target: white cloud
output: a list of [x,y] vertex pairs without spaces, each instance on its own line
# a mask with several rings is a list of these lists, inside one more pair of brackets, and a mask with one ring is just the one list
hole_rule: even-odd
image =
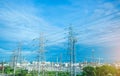
[[95,19],[105,15],[108,15],[114,12],[116,12],[120,9],[117,9],[114,3],[110,2],[104,2],[103,4],[103,2],[99,4],[96,6],[96,9],[95,7],[93,11],[92,9],[93,13],[91,16],[91,19]]
[[[7,9],[6,7],[2,9],[1,8],[0,15],[0,23],[3,24],[1,28],[0,27],[1,33],[0,38],[12,41],[29,41],[37,37],[39,37],[39,33],[42,32],[43,32],[48,35],[46,35],[48,40],[50,40],[49,46],[50,45],[55,45],[58,43],[60,43],[65,41],[67,41],[63,38],[66,37],[62,29],[64,27],[59,27],[51,25],[52,22],[47,22],[45,18],[44,19],[41,15],[37,15],[33,12],[37,10],[33,8],[35,7],[27,7],[25,6],[24,8],[16,7],[16,10],[14,7],[14,9],[8,6],[7,5]],[[115,16],[116,15],[111,15],[111,16],[103,18],[100,20],[96,21],[92,23],[91,23],[92,21],[87,25],[78,25],[73,27],[79,28],[78,29],[74,31],[76,31],[80,30],[82,33],[81,32],[79,36],[80,40],[79,43],[96,45],[97,44],[103,44],[112,45],[113,41],[115,44],[119,38],[119,28],[114,28],[117,26],[119,27],[120,25],[119,25],[120,23],[111,20],[109,20]],[[117,11],[119,9],[116,9],[115,5],[111,3],[104,3],[100,5],[99,5],[94,9],[90,10],[93,11],[95,11],[94,12],[91,17],[91,19],[92,20],[96,20],[95,19],[104,15],[107,15]],[[79,4],[73,3],[75,5],[69,6],[58,6],[60,7],[64,9],[64,10],[68,10],[69,13],[64,16],[64,18],[63,23],[65,20],[66,19],[68,19],[69,22],[72,21],[73,21],[73,23],[79,24],[81,20],[79,16],[81,11],[80,8]],[[88,22],[90,19],[90,18],[85,19],[85,23],[87,24],[87,20]],[[89,11],[91,11],[87,9],[83,11],[86,12],[87,15]],[[54,34],[54,32],[59,32],[56,34]],[[111,35],[115,35],[116,36],[114,37]],[[71,18],[71,20],[70,20],[67,18]],[[118,24],[116,24],[112,23],[114,22]],[[73,6],[77,6],[77,8],[75,7]],[[114,30],[116,31],[118,32],[114,32]],[[119,19],[115,20],[118,21]],[[118,39],[116,38],[115,37],[118,37]],[[28,53],[30,52],[25,52]],[[76,18],[77,16],[77,20]],[[60,20],[59,22],[61,22]],[[78,20],[79,22],[77,22]],[[27,11],[28,10],[30,11]],[[110,32],[111,31],[113,32]],[[62,40],[59,40],[60,39]]]
[[11,54],[13,53],[9,50],[5,50],[7,49],[0,48],[0,53],[4,55],[5,54]]
[[[25,8],[29,8],[30,11],[31,9],[31,8],[29,7],[20,8],[16,8],[14,9],[9,6],[6,7],[2,9],[1,8],[0,15],[1,13],[0,18],[1,21],[0,22],[2,24],[1,27],[2,25],[1,29],[0,27],[1,33],[0,37],[3,39],[5,39],[11,41],[28,41],[33,39],[34,38],[38,37],[40,32],[43,32],[49,34],[54,31],[55,32],[60,31],[61,29],[55,26],[50,25],[50,23],[46,22],[45,19],[41,18],[43,17],[38,17],[34,14],[25,10]],[[24,9],[24,11],[21,11],[21,9]],[[32,10],[34,9],[32,8]]]
[[[12,52],[16,50],[8,50],[1,48],[0,49],[0,53],[3,55],[12,55],[14,53]],[[37,54],[37,52],[29,50],[23,50],[22,48],[21,52],[23,56],[28,55]]]

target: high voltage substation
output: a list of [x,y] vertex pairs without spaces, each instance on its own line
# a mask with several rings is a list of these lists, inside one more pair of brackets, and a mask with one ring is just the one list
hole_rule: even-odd
[[[77,47],[77,43],[79,41],[78,38],[77,39],[78,35],[76,35],[78,30],[77,28],[77,31],[72,26],[68,27],[67,30],[63,30],[62,31],[61,30],[57,32],[54,32],[52,34],[50,33],[50,35],[49,34],[48,35],[44,33],[40,33],[38,38],[35,38],[35,39],[31,40],[32,42],[35,43],[35,46],[37,46],[37,47],[31,46],[30,49],[32,48],[33,51],[29,51],[31,54],[30,54],[31,56],[35,56],[35,57],[28,57],[28,59],[25,59],[27,56],[28,53],[25,55],[25,57],[23,57],[23,55],[25,51],[23,51],[23,46],[22,45],[24,45],[22,42],[19,42],[16,49],[12,50],[12,52],[8,52],[11,56],[9,58],[6,56],[5,57],[1,57],[2,60],[0,69],[2,69],[2,76],[4,76],[5,70],[4,66],[5,66],[4,64],[5,64],[5,62],[8,62],[4,60],[11,59],[8,61],[9,62],[9,66],[12,67],[13,73],[12,73],[12,76],[16,76],[17,70],[18,68],[21,69],[21,68],[25,70],[28,70],[33,72],[33,75],[32,76],[49,76],[46,74],[47,72],[52,71],[55,72],[55,75],[54,76],[59,76],[59,75],[61,72],[64,72],[67,73],[69,76],[77,76],[78,73],[83,69],[83,67],[88,65],[97,66],[97,65],[100,65],[101,67],[102,63],[101,62],[104,59],[100,57],[99,58],[95,58],[96,56],[95,56],[95,50],[92,47],[91,54],[90,53],[91,57],[84,57],[84,58],[80,57],[85,60],[82,62],[79,61],[79,63],[77,63],[77,54],[76,54],[77,48],[76,47]],[[91,25],[92,22],[92,26],[93,24],[98,24],[99,22],[100,24],[104,24],[104,23],[102,23],[102,19],[104,21],[105,18],[107,20],[111,18],[118,18],[120,11],[117,11],[107,15],[105,15],[104,16],[97,19],[94,19],[94,20],[89,21],[87,23],[84,24],[83,22],[83,28],[85,27],[85,29],[82,29],[82,30],[85,30],[85,31],[82,31],[82,32],[85,32],[87,30],[87,31],[92,29],[89,29],[89,27],[84,26],[84,25]],[[46,59],[48,59],[46,58],[47,57],[49,56],[49,53],[46,55],[46,48],[48,48],[47,46],[56,45],[56,46],[61,46],[62,45],[62,47],[59,50],[61,50],[62,48],[64,49],[68,52],[67,54],[66,53],[64,55],[62,51],[59,55],[55,56],[54,54],[51,55],[50,59],[53,59],[54,60],[54,62],[47,62],[47,60]],[[114,24],[119,22],[119,20],[118,21],[111,21],[110,24]],[[64,43],[63,44],[59,44],[59,41],[60,43],[65,42],[65,46]],[[34,58],[34,60],[32,60],[32,62],[29,61],[29,60],[31,60],[32,58]],[[92,41],[87,39],[87,37],[85,39],[87,39],[88,41],[87,43],[89,43],[89,41]],[[27,46],[32,44],[31,43],[28,43]],[[58,36],[58,38],[57,37],[54,37],[54,35]],[[95,34],[98,34],[98,33],[101,34],[101,33],[98,32],[98,33],[95,33]],[[101,38],[101,42],[102,42],[102,39],[104,39],[104,38]],[[65,33],[65,35],[63,36],[63,33]],[[64,60],[66,60],[66,62],[63,62]],[[109,31],[110,34],[112,31]],[[102,31],[102,33],[104,33],[104,31]],[[62,35],[58,35],[62,33]],[[21,70],[19,72],[23,72]],[[115,16],[115,17],[112,17],[112,16]],[[51,37],[51,34],[53,37]],[[113,36],[113,38],[116,38]],[[56,44],[59,44],[59,45],[56,45]],[[89,61],[86,60],[89,59]],[[54,31],[53,29],[52,31]],[[111,35],[113,35],[112,33]],[[52,41],[52,39],[54,40]],[[35,48],[34,50],[33,48]],[[28,60],[28,62],[26,60]],[[48,41],[47,38],[48,38]],[[56,49],[56,48],[53,48]],[[1,51],[0,51],[1,54]],[[81,55],[79,52],[80,55]],[[100,31],[101,32],[101,30]]]
[[[76,72],[75,65],[76,60],[75,56],[76,50],[75,52],[75,47],[77,40],[75,36],[75,33],[72,27],[70,26],[68,29],[67,35],[69,36],[67,37],[68,43],[67,41],[68,45],[67,49],[69,53],[68,52],[69,60],[69,64],[68,68],[70,73],[70,76],[76,76]],[[46,60],[45,56],[46,58],[45,53],[45,45],[46,41],[44,37],[44,34],[42,33],[41,32],[39,38],[35,38],[38,40],[38,44],[39,45],[35,44],[36,45],[39,47],[36,52],[37,56],[36,59],[37,57],[36,61],[37,59],[37,66],[38,76],[45,76],[45,58]],[[12,54],[12,63],[11,61],[14,71],[14,76],[15,76],[17,63],[21,63],[19,64],[21,65],[23,59],[22,54],[22,43],[19,43],[18,46],[18,48],[13,51]],[[60,66],[56,68],[60,68],[61,70],[62,62],[62,52],[60,55]],[[56,76],[58,76],[58,71],[57,73],[56,71]],[[57,59],[57,65],[58,63],[58,57]],[[57,69],[55,70],[57,71]],[[43,74],[40,74],[41,73]]]
[[[50,40],[46,40],[45,35],[42,33],[40,33],[39,38],[36,38],[32,40],[35,41],[35,39],[37,43],[35,43],[35,46],[39,47],[35,50],[37,51],[33,51],[36,52],[31,55],[35,54],[36,56],[35,58],[36,62],[34,62],[32,66],[32,70],[36,70],[37,72],[37,76],[47,76],[46,72],[49,70],[51,70],[52,72],[52,70],[56,72],[55,75],[55,76],[59,76],[59,73],[63,71],[65,71],[69,73],[69,76],[75,76],[77,75],[76,62],[76,50],[77,38],[76,34],[77,34],[74,30],[72,26],[71,26],[67,28],[67,32],[65,34],[68,36],[64,38],[62,38],[62,39],[66,39],[67,41],[67,46],[66,48],[68,52],[67,54],[68,58],[67,60],[66,58],[68,65],[67,64],[65,69],[63,66],[62,59],[63,59],[63,55],[61,52],[59,56],[57,56],[55,64],[53,63],[52,62],[51,66],[46,65],[46,58],[45,51],[46,53],[45,49],[46,50],[47,41],[48,41]],[[24,65],[23,67],[22,63],[24,62],[23,52],[22,54],[23,50],[22,52],[22,42],[18,43],[18,45],[17,50],[16,48],[13,52],[12,50],[11,62],[11,66],[12,66],[14,71],[13,74],[15,76],[16,74],[16,70],[19,66],[19,68],[22,66],[25,70],[27,67],[27,65]],[[92,55],[91,59],[93,63],[94,62],[97,60],[95,60],[96,58],[94,56],[94,50],[92,50]],[[52,42],[54,42],[58,41],[56,40],[54,41]],[[100,57],[99,59],[99,64],[100,62]],[[34,73],[33,76],[36,76]],[[60,39],[58,39],[58,40],[62,40]],[[52,44],[47,44],[50,45]],[[19,65],[18,64],[19,62]]]
[[[76,76],[78,68],[77,70],[76,67],[76,62],[77,64],[76,59],[77,61],[76,56],[76,48],[77,42],[78,42],[80,38],[78,40],[79,35],[76,35],[76,30],[74,30],[72,26],[71,26],[66,29],[68,30],[62,30],[61,32],[61,30],[57,32],[54,32],[50,35],[57,35],[57,33],[59,37],[59,32],[61,35],[61,33],[65,33],[68,35],[64,35],[68,37],[65,37],[62,35],[60,37],[56,38],[55,37],[53,41],[48,38],[49,40],[45,40],[48,39],[44,37],[47,37],[45,36],[49,37],[49,33],[48,35],[41,33],[40,32],[39,38],[36,38],[38,43],[34,44],[38,46],[38,47],[36,51],[30,53],[34,53],[31,55],[36,55],[35,60],[36,62],[32,65],[34,65],[33,68],[35,70],[37,70],[37,76],[46,76],[45,73],[48,69],[46,71],[46,68],[48,68],[53,71],[56,71],[56,74],[54,75],[58,76],[58,72],[63,70],[69,72],[70,75],[68,76]],[[50,46],[60,42],[62,41],[63,42],[67,42],[67,43],[64,47],[64,43],[62,47],[62,48],[67,49],[68,53],[66,54],[60,53],[58,57],[50,56],[54,59],[56,59],[53,61],[56,61],[55,68],[54,65],[53,67],[54,63],[51,63],[51,68],[49,65],[49,67],[45,65],[46,61],[46,56],[45,54],[46,46]],[[12,54],[11,57],[11,61],[9,59],[9,61],[14,70],[13,75],[15,76],[16,70],[16,69],[18,65],[17,63],[19,63],[19,67],[21,65],[24,59],[23,55],[22,46],[22,42],[20,42],[19,44],[18,42],[18,46],[17,49],[14,50],[10,53]],[[101,61],[104,59],[100,57],[99,58],[95,58],[95,50],[92,50],[91,53],[91,57],[89,57],[81,58],[85,60],[85,61],[83,62],[85,66],[86,65],[88,64],[87,59],[91,59],[90,60],[89,62],[94,63],[91,65],[101,64]],[[105,16],[92,21],[89,22],[85,25],[90,25],[90,23],[93,23],[98,21],[104,19],[104,17],[108,18],[109,17],[114,15],[120,12],[120,11],[116,11],[118,12],[115,12],[111,14]],[[65,60],[65,57],[67,56],[66,60],[68,64],[64,64],[67,66],[63,69],[63,62],[61,61]],[[4,66],[4,63],[6,59],[7,59],[9,58],[3,58],[2,63],[2,67]],[[79,65],[80,69],[81,69],[82,65]],[[2,73],[4,73],[4,68],[1,69],[3,70]],[[24,68],[26,69],[26,67],[24,64]],[[115,23],[117,22],[113,22],[111,23]],[[46,41],[47,41],[49,42],[47,43]],[[31,49],[33,47],[32,45]],[[78,29],[77,30],[78,32]]]

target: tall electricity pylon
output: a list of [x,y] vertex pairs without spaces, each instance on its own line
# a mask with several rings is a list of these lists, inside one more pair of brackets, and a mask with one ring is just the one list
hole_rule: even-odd
[[17,52],[18,50],[18,56],[17,54],[18,60],[18,64],[19,62],[21,67],[22,59],[22,47],[21,43],[22,45],[21,41],[18,45]]
[[75,57],[76,59],[75,54],[75,45],[77,40],[76,40],[75,36],[75,32],[74,32],[72,27],[69,27],[68,32],[68,49],[70,53],[70,76],[75,76],[76,75],[75,68],[75,62],[76,60]]
[[12,57],[13,69],[14,69],[13,76],[15,76],[16,72],[16,67],[18,58],[17,60],[18,57],[16,49],[15,51],[13,51]]
[[21,65],[21,57],[22,59],[21,52],[21,43],[19,43],[18,46],[17,50],[13,51],[12,56],[13,70],[14,68],[13,76],[15,76],[17,63],[20,63],[20,67]]
[[[44,71],[45,71],[44,67],[45,57],[45,53],[44,46],[45,48],[44,44],[45,44],[44,38],[42,33],[41,32],[39,40],[39,44],[38,57],[38,76],[40,76],[40,69],[41,67],[42,75],[43,76],[45,75]],[[40,67],[40,63],[41,61],[41,65]]]

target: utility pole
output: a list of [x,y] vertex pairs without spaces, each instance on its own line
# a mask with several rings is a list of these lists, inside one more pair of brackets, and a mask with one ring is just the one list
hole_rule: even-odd
[[60,55],[59,66],[59,73],[60,71],[59,75],[62,76],[61,71],[62,73],[62,52]]
[[84,60],[85,65],[87,65],[87,61],[86,56]]
[[92,61],[94,65],[95,61],[94,52],[95,52],[93,48],[92,51]]
[[60,71],[62,71],[62,52],[60,55]]
[[75,76],[76,75],[75,72],[75,45],[76,43],[75,34],[72,27],[69,27],[68,31],[69,29],[68,36],[68,48],[70,52],[70,76]]
[[58,70],[59,66],[58,61],[58,56],[56,59],[56,76],[58,76]]
[[38,64],[37,62],[38,66],[38,76],[40,76],[40,54],[38,54]]
[[2,67],[2,75],[4,76],[4,58],[3,56]]
[[100,66],[102,58],[99,57],[98,59],[98,63]]

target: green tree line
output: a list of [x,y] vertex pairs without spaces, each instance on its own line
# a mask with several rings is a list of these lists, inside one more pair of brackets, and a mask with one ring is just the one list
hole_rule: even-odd
[[[76,75],[79,76],[120,76],[120,69],[117,69],[113,66],[107,65],[103,65],[101,66],[94,67],[92,66],[87,66],[82,69],[82,70],[83,71]],[[38,72],[37,71],[33,71],[27,72],[29,71],[25,70],[18,68],[20,69],[16,69],[16,73],[15,76],[38,76]],[[65,72],[59,71],[58,72],[54,71],[46,71],[45,73],[44,71],[44,76],[57,76],[55,75],[60,76],[70,76],[70,73],[69,72]],[[13,70],[14,72],[13,68],[12,68],[8,66],[4,68],[4,74],[7,74],[9,76],[13,76]],[[3,70],[0,70],[0,73],[3,73]],[[42,72],[39,74],[42,75]]]
[[120,69],[117,69],[113,66],[108,65],[105,65],[97,67],[89,66],[83,68],[83,73],[82,71],[81,75],[77,75],[80,76],[120,76]]

